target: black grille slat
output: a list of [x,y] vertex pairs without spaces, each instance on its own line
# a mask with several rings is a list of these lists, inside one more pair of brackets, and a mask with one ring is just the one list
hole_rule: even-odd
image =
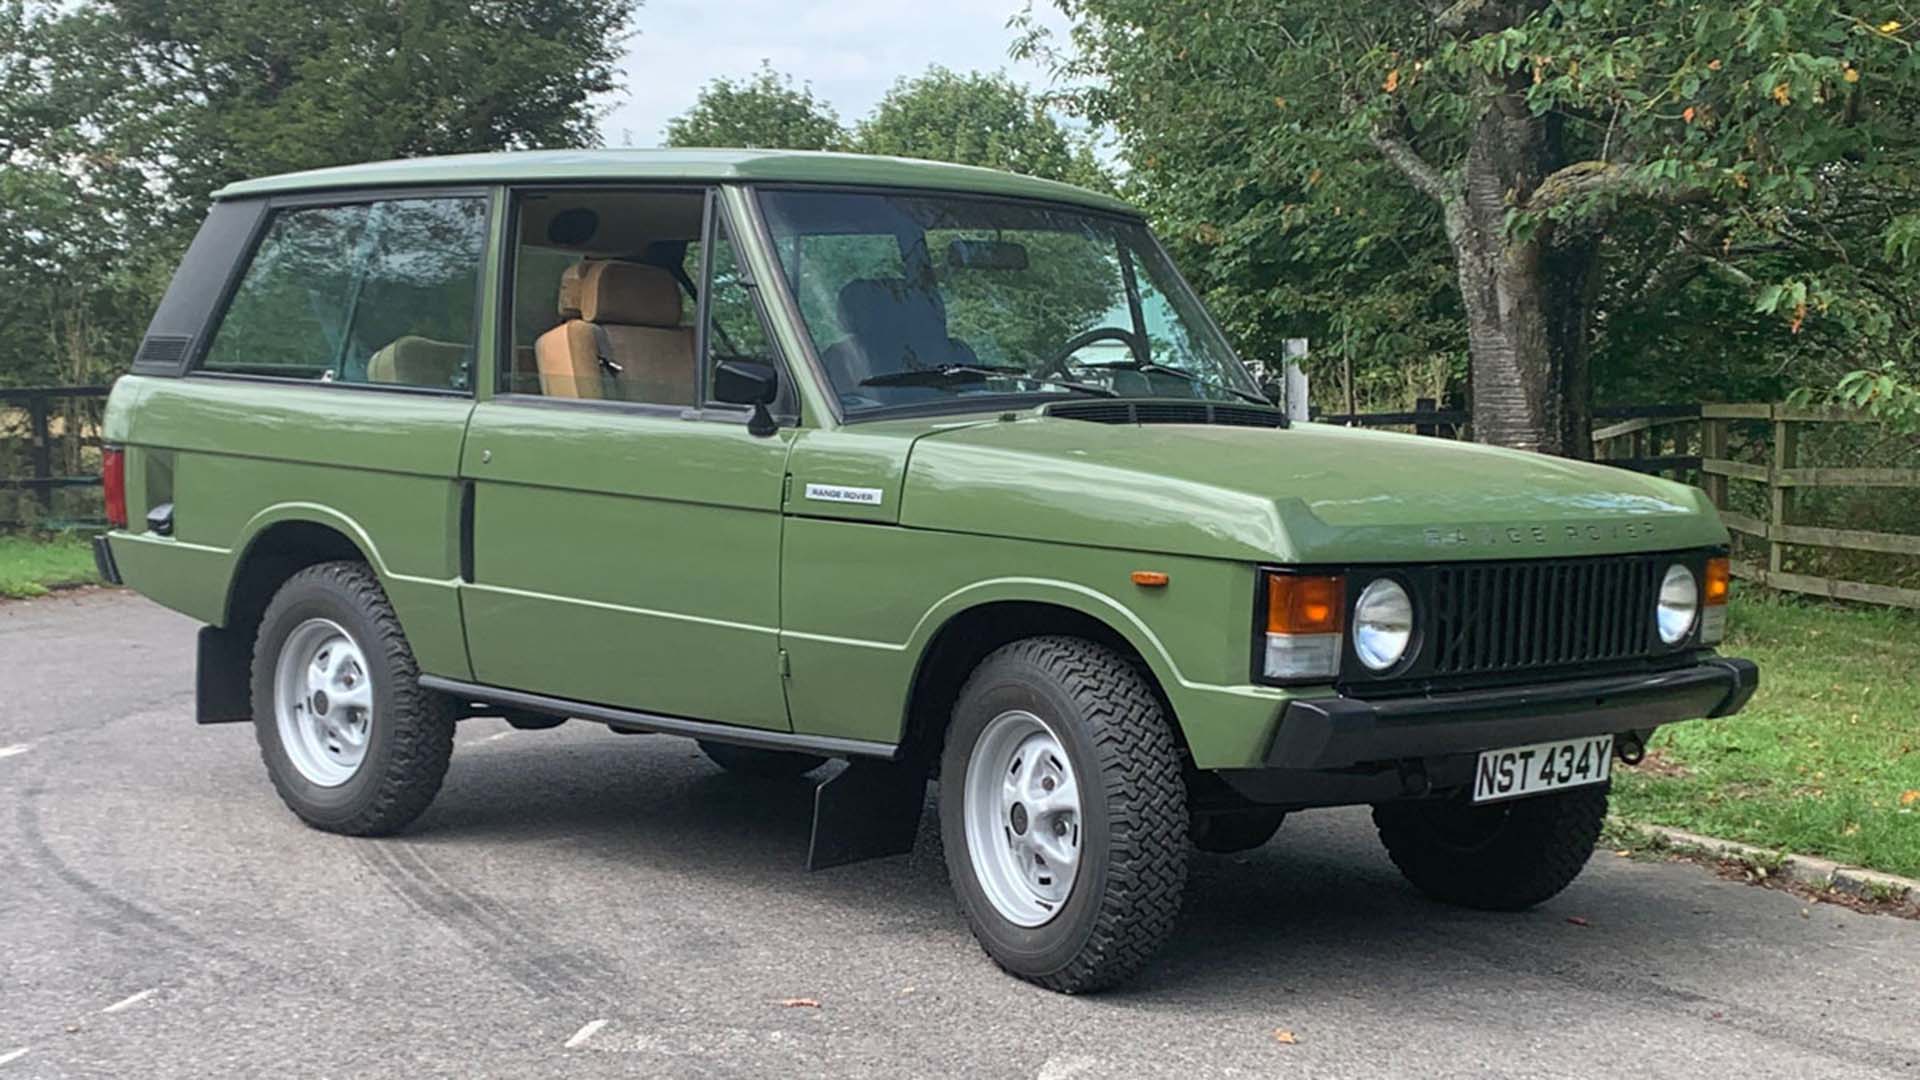
[[1673,559],[1669,554],[1612,558],[1501,563],[1441,564],[1433,567],[1431,673],[1436,676],[1469,675],[1623,660],[1649,655],[1653,648],[1649,617],[1660,570]]

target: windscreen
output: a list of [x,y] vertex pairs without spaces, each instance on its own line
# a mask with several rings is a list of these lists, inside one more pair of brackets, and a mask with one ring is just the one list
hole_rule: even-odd
[[848,417],[907,406],[936,410],[989,407],[986,397],[1033,396],[1041,401],[1070,396],[1261,401],[1257,386],[1219,335],[1144,225],[1132,220],[1047,204],[947,195],[771,190],[759,194],[787,282],[840,402]]

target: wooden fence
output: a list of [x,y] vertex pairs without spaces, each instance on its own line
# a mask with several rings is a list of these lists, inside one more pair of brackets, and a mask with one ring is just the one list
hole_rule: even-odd
[[[1870,488],[1906,492],[1907,505],[1920,506],[1920,468],[1810,466],[1801,460],[1801,436],[1804,425],[1873,423],[1867,418],[1845,411],[1774,404],[1704,405],[1700,413],[1704,485],[1729,529],[1765,543],[1767,563],[1735,561],[1735,574],[1782,590],[1910,608],[1920,608],[1920,590],[1789,572],[1784,565],[1787,546],[1800,545],[1856,552],[1920,557],[1920,535],[1829,527],[1795,521],[1797,496],[1810,488]],[[1769,455],[1765,464],[1729,459],[1729,426],[1734,421],[1764,421],[1771,424]],[[1767,490],[1767,515],[1764,519],[1730,509],[1730,481],[1763,484]]]
[[[29,491],[38,509],[37,520],[46,521],[55,518],[55,492],[61,489],[98,487],[100,476],[80,469],[83,448],[98,446],[97,422],[100,405],[111,388],[100,386],[60,386],[27,388],[0,388],[0,463],[16,457],[24,458],[24,473],[0,476],[0,492]],[[17,506],[9,516],[6,501],[0,501],[0,524],[21,524],[27,519]],[[68,523],[99,523],[97,515],[69,516]],[[20,455],[5,453],[11,441],[25,451]],[[19,469],[17,460],[7,468]]]

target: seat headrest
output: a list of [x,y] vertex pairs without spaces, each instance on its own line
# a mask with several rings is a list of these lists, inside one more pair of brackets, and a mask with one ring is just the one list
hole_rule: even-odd
[[557,301],[557,310],[562,319],[572,319],[581,317],[581,280],[586,270],[592,263],[584,260],[569,265],[563,272],[559,281]]
[[579,280],[579,309],[581,318],[593,323],[673,328],[681,326],[682,300],[678,285],[667,271],[656,267],[624,262],[598,261],[585,264]]
[[837,297],[842,327],[867,358],[874,374],[949,361],[953,350],[949,336],[944,301],[935,290],[913,284],[902,278],[873,278],[848,281]]

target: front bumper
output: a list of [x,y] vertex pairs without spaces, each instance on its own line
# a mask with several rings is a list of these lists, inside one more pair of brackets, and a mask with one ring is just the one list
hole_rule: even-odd
[[1758,667],[1750,660],[1713,657],[1693,666],[1655,673],[1602,677],[1547,684],[1375,700],[1338,697],[1289,701],[1264,762],[1269,769],[1338,769],[1362,764],[1444,756],[1574,737],[1648,729],[1680,720],[1731,715],[1743,708],[1758,685]]

